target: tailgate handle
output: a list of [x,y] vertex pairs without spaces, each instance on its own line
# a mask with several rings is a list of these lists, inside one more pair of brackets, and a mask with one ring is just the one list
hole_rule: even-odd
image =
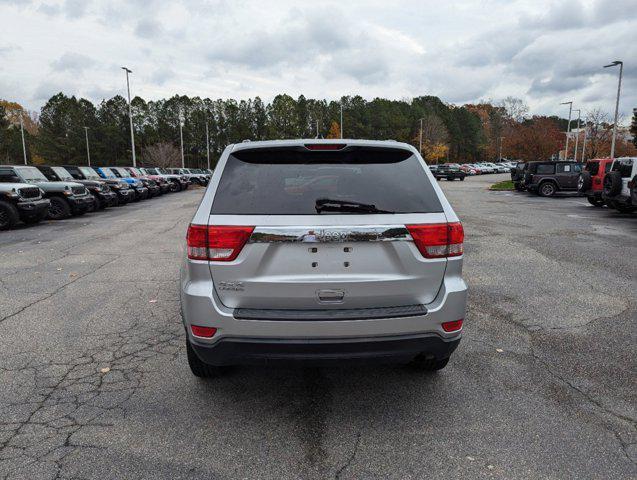
[[340,303],[344,300],[345,292],[342,290],[319,290],[317,293],[317,297],[320,302],[325,303]]

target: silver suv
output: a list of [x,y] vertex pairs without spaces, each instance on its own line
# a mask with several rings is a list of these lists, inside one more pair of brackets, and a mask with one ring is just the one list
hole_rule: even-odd
[[216,376],[224,365],[273,363],[277,361],[309,363],[315,365],[340,363],[346,360],[366,363],[371,360],[412,362],[424,370],[440,370],[459,343],[465,314],[467,287],[462,278],[463,227],[416,149],[406,144],[382,141],[335,140],[298,140],[288,141],[245,142],[226,148],[188,229],[187,245],[181,272],[181,309],[187,336],[187,356],[193,374],[202,377]]

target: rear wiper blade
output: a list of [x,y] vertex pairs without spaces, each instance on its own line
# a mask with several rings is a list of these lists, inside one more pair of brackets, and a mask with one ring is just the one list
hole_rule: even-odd
[[359,202],[325,198],[316,199],[315,208],[318,214],[324,211],[342,211],[366,213],[386,213],[388,214],[396,212],[378,209],[374,204],[366,204]]

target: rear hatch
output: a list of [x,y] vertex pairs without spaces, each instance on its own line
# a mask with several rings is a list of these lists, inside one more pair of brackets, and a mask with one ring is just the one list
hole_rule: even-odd
[[210,256],[220,258],[209,262],[214,287],[222,303],[232,308],[281,309],[345,309],[420,305],[430,303],[441,289],[447,258],[425,258],[412,238],[413,225],[433,224],[447,229],[447,220],[437,193],[425,172],[424,163],[409,150],[398,148],[379,148],[337,145],[334,150],[324,150],[326,144],[319,144],[321,151],[315,145],[278,148],[244,148],[230,155],[215,193],[208,224],[209,237],[219,243],[209,242]]

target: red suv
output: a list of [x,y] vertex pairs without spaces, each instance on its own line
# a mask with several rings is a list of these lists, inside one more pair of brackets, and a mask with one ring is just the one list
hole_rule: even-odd
[[586,196],[590,204],[597,207],[601,207],[606,204],[602,197],[603,185],[603,181],[604,177],[610,170],[613,162],[611,158],[601,158],[599,159],[592,159],[586,162],[584,170],[580,175],[578,182],[578,191],[582,194]]

